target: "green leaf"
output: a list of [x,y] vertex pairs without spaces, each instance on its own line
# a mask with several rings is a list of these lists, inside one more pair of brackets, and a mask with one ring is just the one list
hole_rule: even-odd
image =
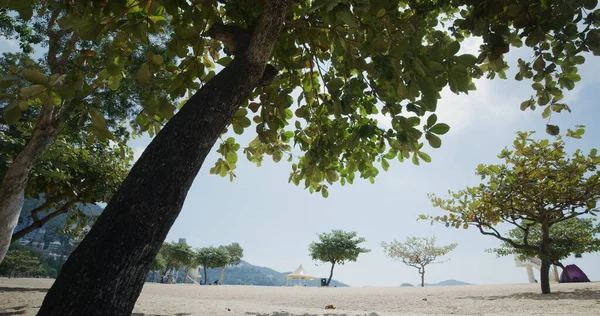
[[146,63],[144,63],[137,72],[137,81],[141,84],[147,85],[151,83],[151,76],[149,68],[149,65]]
[[382,167],[385,171],[388,171],[389,166],[390,166],[388,161],[386,159],[382,159],[381,163]]
[[444,123],[439,123],[429,128],[429,132],[439,135],[443,135],[447,133],[448,132],[450,128],[449,125],[448,125]]
[[26,69],[22,70],[22,75],[24,79],[31,82],[36,84],[45,85],[47,82],[46,76],[42,73],[36,70]]
[[154,55],[154,53],[151,57],[151,61],[153,64],[158,66],[162,65],[164,61],[162,56],[160,55]]
[[21,114],[21,110],[17,103],[13,102],[8,106],[4,108],[3,114],[4,120],[5,120],[7,124],[12,125],[16,124],[20,120]]
[[227,56],[225,57],[224,57],[218,60],[217,63],[223,66],[227,66],[232,60],[232,58],[228,56]]
[[96,108],[89,108],[89,112],[91,119],[93,127],[99,130],[105,129],[104,128],[106,123],[105,119]]
[[460,43],[456,41],[452,41],[447,47],[447,54],[445,54],[449,57],[456,55],[460,49]]
[[376,18],[380,18],[384,16],[386,14],[386,10],[383,8],[382,8],[377,12],[376,17]]
[[432,162],[431,161],[431,157],[426,153],[424,152],[419,151],[421,152],[418,152],[419,157],[424,161],[428,163]]
[[551,112],[551,107],[549,106],[547,106],[542,113],[542,117],[545,119],[549,117]]
[[560,128],[558,126],[554,125],[547,124],[546,127],[546,131],[549,135],[553,135],[554,136],[559,135],[560,131]]
[[426,139],[429,143],[431,147],[436,148],[440,148],[442,143],[440,138],[437,136],[431,133],[426,133],[425,138],[426,136]]
[[24,98],[29,98],[40,94],[45,91],[46,87],[42,85],[32,85],[34,86],[24,87],[20,89],[20,96]]
[[432,114],[428,117],[427,122],[427,126],[430,127],[434,126],[437,121],[437,116],[436,114]]

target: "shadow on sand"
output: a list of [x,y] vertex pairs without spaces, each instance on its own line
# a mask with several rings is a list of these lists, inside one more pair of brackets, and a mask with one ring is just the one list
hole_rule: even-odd
[[17,306],[17,307],[10,308],[10,309],[15,311],[9,311],[3,310],[5,311],[0,311],[0,316],[7,316],[20,315],[25,314],[25,311],[23,309],[27,307],[25,306]]
[[488,300],[517,300],[521,299],[530,300],[555,300],[560,299],[583,300],[598,300],[600,303],[600,290],[584,289],[575,289],[574,291],[564,292],[559,291],[548,294],[534,293],[516,293],[508,295],[488,296],[477,296],[459,297],[459,299]]
[[[130,315],[133,316],[168,316],[170,315],[166,315],[150,314],[138,313],[134,313]],[[187,313],[178,313],[176,314],[172,314],[175,316],[184,316],[191,315],[193,314]],[[0,316],[2,316],[1,314]]]
[[0,287],[0,293],[11,292],[44,292],[44,293],[48,291],[48,288],[35,288],[17,287]]
[[[262,316],[348,316],[348,314],[344,314],[332,313],[327,312],[323,314],[311,314],[307,313],[301,314],[293,314],[288,312],[282,311],[281,312],[267,313],[258,313],[248,312],[244,313],[247,315]],[[354,316],[377,316],[379,315],[373,312],[372,313],[366,314],[351,314]]]

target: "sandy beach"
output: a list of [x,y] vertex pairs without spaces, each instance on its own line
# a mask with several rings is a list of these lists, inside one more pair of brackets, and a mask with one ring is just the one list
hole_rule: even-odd
[[[259,316],[276,315],[281,316],[304,315],[358,315],[373,316],[396,315],[491,315],[600,315],[600,282],[576,284],[552,284],[553,293],[549,295],[540,295],[539,284],[484,285],[421,288],[391,287],[316,288],[294,287],[227,286],[172,285],[147,283],[136,305],[133,315],[139,316],[162,315],[254,315]],[[0,278],[0,315],[34,315],[41,304],[45,293],[52,283],[52,279],[12,279]],[[334,304],[336,310],[325,310],[325,305]]]

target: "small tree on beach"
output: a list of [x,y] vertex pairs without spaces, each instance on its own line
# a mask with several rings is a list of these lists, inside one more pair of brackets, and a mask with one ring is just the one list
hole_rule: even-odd
[[436,239],[435,235],[429,238],[425,237],[416,237],[412,236],[407,238],[405,242],[400,242],[395,240],[389,243],[383,242],[381,244],[385,253],[388,257],[402,262],[407,265],[418,269],[418,271],[421,276],[421,286],[424,287],[425,267],[430,264],[446,262],[444,261],[436,261],[438,257],[444,256],[456,248],[458,244],[454,243],[443,246],[435,246]]
[[[593,218],[573,218],[566,221],[560,222],[554,225],[550,228],[549,235],[551,241],[549,257],[550,257],[551,263],[564,269],[563,260],[573,255],[578,255],[600,251],[600,240],[596,236],[600,234],[600,224]],[[499,256],[516,255],[522,260],[533,257],[537,257],[537,251],[529,249],[521,249],[515,248],[509,243],[503,241],[500,247],[489,251],[495,253]],[[540,245],[542,240],[541,224],[532,224],[527,238],[529,243]],[[525,237],[525,232],[517,227],[515,227],[508,232],[508,237],[516,244],[520,244],[524,243]]]
[[[532,139],[533,132],[520,132],[513,144],[513,150],[503,149],[499,156],[506,164],[496,165],[478,165],[477,172],[484,182],[479,185],[456,192],[450,192],[450,198],[443,199],[430,194],[433,205],[449,212],[451,214],[432,218],[432,222],[438,221],[457,228],[477,227],[482,234],[495,237],[521,253],[534,254],[541,260],[540,279],[542,294],[550,293],[549,272],[550,266],[557,257],[553,253],[553,244],[558,241],[551,238],[551,231],[555,225],[586,214],[594,215],[598,210],[595,203],[600,199],[600,159],[595,148],[586,155],[580,149],[569,155],[565,150],[565,140],[559,135],[553,143],[547,139],[539,140]],[[502,233],[496,226],[501,223],[506,223],[523,232],[518,234]],[[583,126],[574,131],[568,130],[567,137],[579,139],[584,133]],[[518,236],[522,234],[522,238],[513,238]],[[422,214],[423,219],[428,218]]]
[[230,262],[230,256],[227,250],[223,247],[215,247],[211,246],[198,249],[196,253],[196,262],[203,267],[204,275],[204,283],[205,285],[209,284],[207,277],[207,269],[212,268],[216,268],[223,267]]
[[228,252],[229,256],[229,260],[222,268],[221,274],[219,280],[219,284],[222,284],[223,282],[225,270],[225,266],[228,265],[233,265],[231,266],[239,265],[243,256],[243,248],[236,242],[234,242],[229,245],[225,246],[220,246]]
[[345,232],[341,230],[332,230],[332,233],[323,233],[319,235],[319,242],[312,242],[309,246],[309,251],[312,259],[326,263],[331,263],[331,268],[329,277],[326,284],[328,287],[333,275],[333,271],[336,264],[342,265],[348,261],[356,262],[358,256],[362,253],[367,253],[371,250],[364,248],[360,248],[359,245],[367,240],[362,237],[357,237],[357,232]]
[[184,276],[184,281],[187,274],[189,268],[195,265],[195,259],[196,255],[189,245],[183,243],[179,243],[174,242],[170,243],[164,243],[162,248],[160,252],[165,261],[163,276],[170,270],[185,269],[186,276]]

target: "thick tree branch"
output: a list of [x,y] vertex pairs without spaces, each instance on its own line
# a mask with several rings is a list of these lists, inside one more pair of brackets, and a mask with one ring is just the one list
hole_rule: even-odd
[[30,225],[13,234],[11,239],[11,243],[22,238],[31,232],[42,227],[51,220],[62,214],[67,213],[75,203],[79,200],[76,197],[62,205],[59,209],[52,212],[43,218],[39,220],[34,220],[34,222]]

